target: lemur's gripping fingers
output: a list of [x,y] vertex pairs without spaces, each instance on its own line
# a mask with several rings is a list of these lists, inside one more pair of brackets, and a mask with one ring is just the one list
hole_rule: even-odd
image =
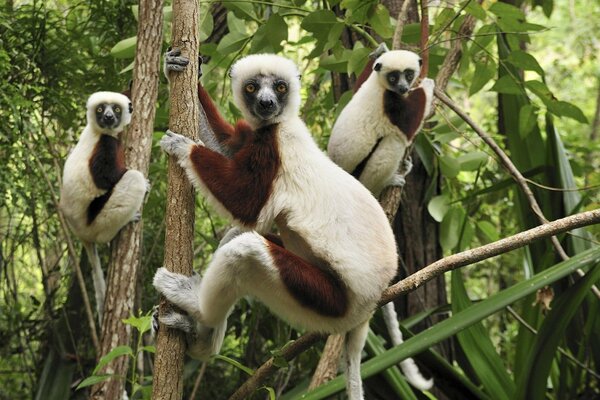
[[[171,71],[180,72],[184,71],[189,63],[189,58],[181,55],[181,50],[178,48],[168,50],[165,54],[164,61],[164,70],[166,75]],[[202,65],[203,61],[201,55],[198,58],[198,78],[202,77]]]
[[130,221],[131,222],[137,222],[141,220],[142,219],[142,215],[140,211],[137,211],[133,216]]
[[404,176],[408,175],[411,171],[413,167],[412,157],[409,155],[403,159],[402,164],[400,168],[400,174]]
[[183,72],[189,63],[189,58],[181,56],[181,51],[178,47],[173,49],[169,50],[165,53],[164,62],[164,67],[165,73],[172,71],[179,72]]
[[184,136],[176,133],[168,129],[165,134],[160,141],[160,145],[163,150],[168,154],[174,156],[179,160],[181,160],[188,156],[189,156],[192,146],[197,145],[205,145],[201,142],[197,143],[191,139]]
[[198,294],[200,286],[200,277],[196,275],[190,277],[169,271],[164,267],[158,269],[153,280],[153,284],[157,291],[164,295],[168,301],[174,304],[192,316],[200,317],[199,303]]

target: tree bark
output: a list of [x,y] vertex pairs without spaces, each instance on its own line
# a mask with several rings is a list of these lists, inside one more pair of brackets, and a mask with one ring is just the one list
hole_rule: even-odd
[[[145,0],[140,2],[136,53],[133,76],[133,82],[131,98],[134,110],[130,126],[123,138],[128,168],[139,170],[147,176],[149,168],[156,101],[158,92],[163,18],[163,0]],[[118,345],[128,345],[131,340],[131,327],[121,322],[133,314],[134,309],[136,285],[141,256],[142,221],[125,226],[111,244],[111,259],[108,270],[107,288],[102,325],[101,344],[101,355],[105,355]],[[93,387],[92,399],[120,399],[124,388],[125,379],[111,379]],[[129,364],[129,357],[118,357],[105,367],[105,372],[126,377]]]
[[345,335],[339,334],[330,334],[328,337],[321,356],[319,363],[316,368],[309,386],[309,391],[336,377],[340,358],[342,352]]
[[[173,74],[170,80],[170,108],[169,125],[172,130],[195,140],[199,138],[199,104],[196,91],[198,70],[197,58],[198,50],[198,29],[199,13],[197,1],[192,0],[173,0],[172,47],[181,49],[183,56],[190,58],[190,63],[184,72]],[[194,191],[184,171],[173,158],[169,157],[168,168],[168,179],[164,260],[164,266],[171,271],[191,276],[193,263],[194,209]],[[183,395],[183,366],[186,347],[184,333],[180,331],[169,329],[161,325],[158,333],[153,382],[153,400],[174,399],[181,399]],[[163,314],[170,305],[161,296],[159,313]]]

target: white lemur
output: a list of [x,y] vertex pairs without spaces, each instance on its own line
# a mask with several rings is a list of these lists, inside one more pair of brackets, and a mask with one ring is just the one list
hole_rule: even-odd
[[[170,313],[159,318],[167,326],[188,332],[188,351],[192,357],[204,359],[219,352],[226,327],[226,320],[234,304],[243,296],[250,295],[260,300],[276,314],[293,325],[313,331],[345,334],[347,393],[351,400],[363,399],[360,371],[361,352],[367,335],[369,321],[385,288],[397,271],[397,253],[393,233],[379,204],[366,188],[330,160],[317,146],[299,115],[300,85],[298,68],[291,60],[274,55],[263,54],[248,56],[237,61],[231,70],[233,98],[246,120],[231,126],[221,117],[209,96],[201,93],[200,99],[211,125],[222,145],[229,147],[232,156],[228,157],[180,135],[168,131],[161,141],[162,148],[179,162],[195,187],[204,193],[220,211],[231,218],[236,225],[223,239],[203,277],[189,277],[160,268],[154,278],[154,285],[158,291],[188,314]],[[267,235],[274,222],[281,234],[281,243]]]
[[378,50],[381,55],[374,61],[372,72],[340,114],[333,128],[328,147],[328,154],[332,160],[359,180],[377,197],[387,185],[405,185],[404,176],[396,174],[407,148],[421,128],[424,118],[429,114],[433,97],[434,81],[428,78],[424,79],[419,87],[410,90],[420,73],[421,58],[416,54],[405,50],[388,51],[384,48]]
[[122,146],[118,136],[131,121],[132,106],[128,97],[119,93],[111,92],[96,92],[90,96],[87,102],[87,124],[77,144],[68,157],[64,166],[60,203],[60,207],[71,230],[82,241],[91,265],[98,315],[101,324],[106,287],[96,244],[108,242],[113,239],[120,229],[129,222],[139,218],[139,210],[148,187],[147,181],[142,173],[136,170],[128,170],[125,165],[125,158]]
[[[420,87],[410,90],[420,73],[421,59],[417,54],[409,51],[389,51],[383,43],[371,54],[375,61],[370,61],[358,80],[355,87],[356,93],[341,113],[334,126],[328,146],[328,154],[333,161],[350,173],[363,184],[377,197],[387,185],[404,185],[406,176],[412,166],[409,161],[402,174],[397,173],[407,148],[420,129],[424,119],[429,114],[433,96],[434,80],[424,79]],[[402,361],[401,367],[410,384],[421,390],[428,390],[433,386],[433,380],[426,380],[420,373],[413,359],[409,358]],[[394,346],[401,344],[403,341],[394,304],[390,302],[383,307],[384,318]]]

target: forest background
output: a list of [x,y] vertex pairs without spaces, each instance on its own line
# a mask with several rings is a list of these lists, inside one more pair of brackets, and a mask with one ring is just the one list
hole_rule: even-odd
[[[0,170],[0,399],[47,399],[88,398],[89,392],[112,382],[128,391],[130,398],[150,398],[154,347],[148,336],[149,313],[159,299],[150,282],[155,270],[163,264],[167,163],[157,144],[168,124],[168,91],[161,73],[149,171],[152,189],[143,210],[143,237],[135,293],[124,293],[134,305],[127,324],[128,332],[103,362],[128,359],[118,376],[107,376],[98,365],[104,326],[91,333],[77,270],[80,266],[89,298],[93,299],[89,267],[78,242],[65,229],[57,209],[62,164],[85,125],[85,99],[98,90],[124,91],[132,78],[139,8],[137,2],[121,0],[83,1],[74,0],[30,1],[6,0],[0,6],[0,155],[5,167]],[[600,193],[599,153],[600,103],[600,1],[513,0],[485,1],[429,1],[429,75],[507,155],[523,176],[539,207],[538,212],[499,156],[464,119],[441,102],[414,144],[414,164],[393,223],[400,252],[400,277],[406,277],[442,257],[484,245],[559,218],[598,208]],[[365,354],[366,390],[368,399],[478,398],[589,399],[600,397],[600,319],[598,294],[600,250],[597,239],[600,229],[597,225],[558,236],[560,243],[545,240],[439,276],[395,302],[407,337],[415,338],[392,350],[379,312],[374,319]],[[352,95],[352,84],[379,41],[391,46],[403,0],[282,1],[200,1],[200,42],[205,61],[203,83],[231,120],[240,115],[232,104],[227,70],[242,54],[277,52],[295,60],[302,70],[302,115],[319,145],[325,149],[334,119]],[[241,302],[230,317],[223,355],[207,364],[186,360],[184,398],[223,399],[236,391],[252,372],[273,355],[278,368],[253,396],[293,399],[305,392],[321,356],[322,341],[288,362],[280,356],[286,344],[302,335],[250,299]],[[202,272],[228,225],[197,195],[194,246],[194,269]],[[408,355],[415,355],[422,369],[436,380],[435,388],[427,395],[410,388],[393,365]],[[419,19],[420,2],[410,0],[401,43],[419,51],[420,30]],[[338,378],[305,398],[342,397]],[[172,14],[169,2],[164,5],[163,51],[168,47]],[[102,247],[103,266],[109,265],[112,251]],[[573,273],[577,267],[587,272],[584,279]]]

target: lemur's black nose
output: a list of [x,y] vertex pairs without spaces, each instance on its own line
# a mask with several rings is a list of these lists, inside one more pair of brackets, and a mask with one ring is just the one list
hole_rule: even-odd
[[104,122],[109,123],[110,123],[114,122],[115,118],[114,114],[110,113],[105,113],[102,118]]
[[260,100],[259,102],[260,106],[264,109],[269,109],[273,108],[274,104],[273,100],[268,99],[266,100]]

